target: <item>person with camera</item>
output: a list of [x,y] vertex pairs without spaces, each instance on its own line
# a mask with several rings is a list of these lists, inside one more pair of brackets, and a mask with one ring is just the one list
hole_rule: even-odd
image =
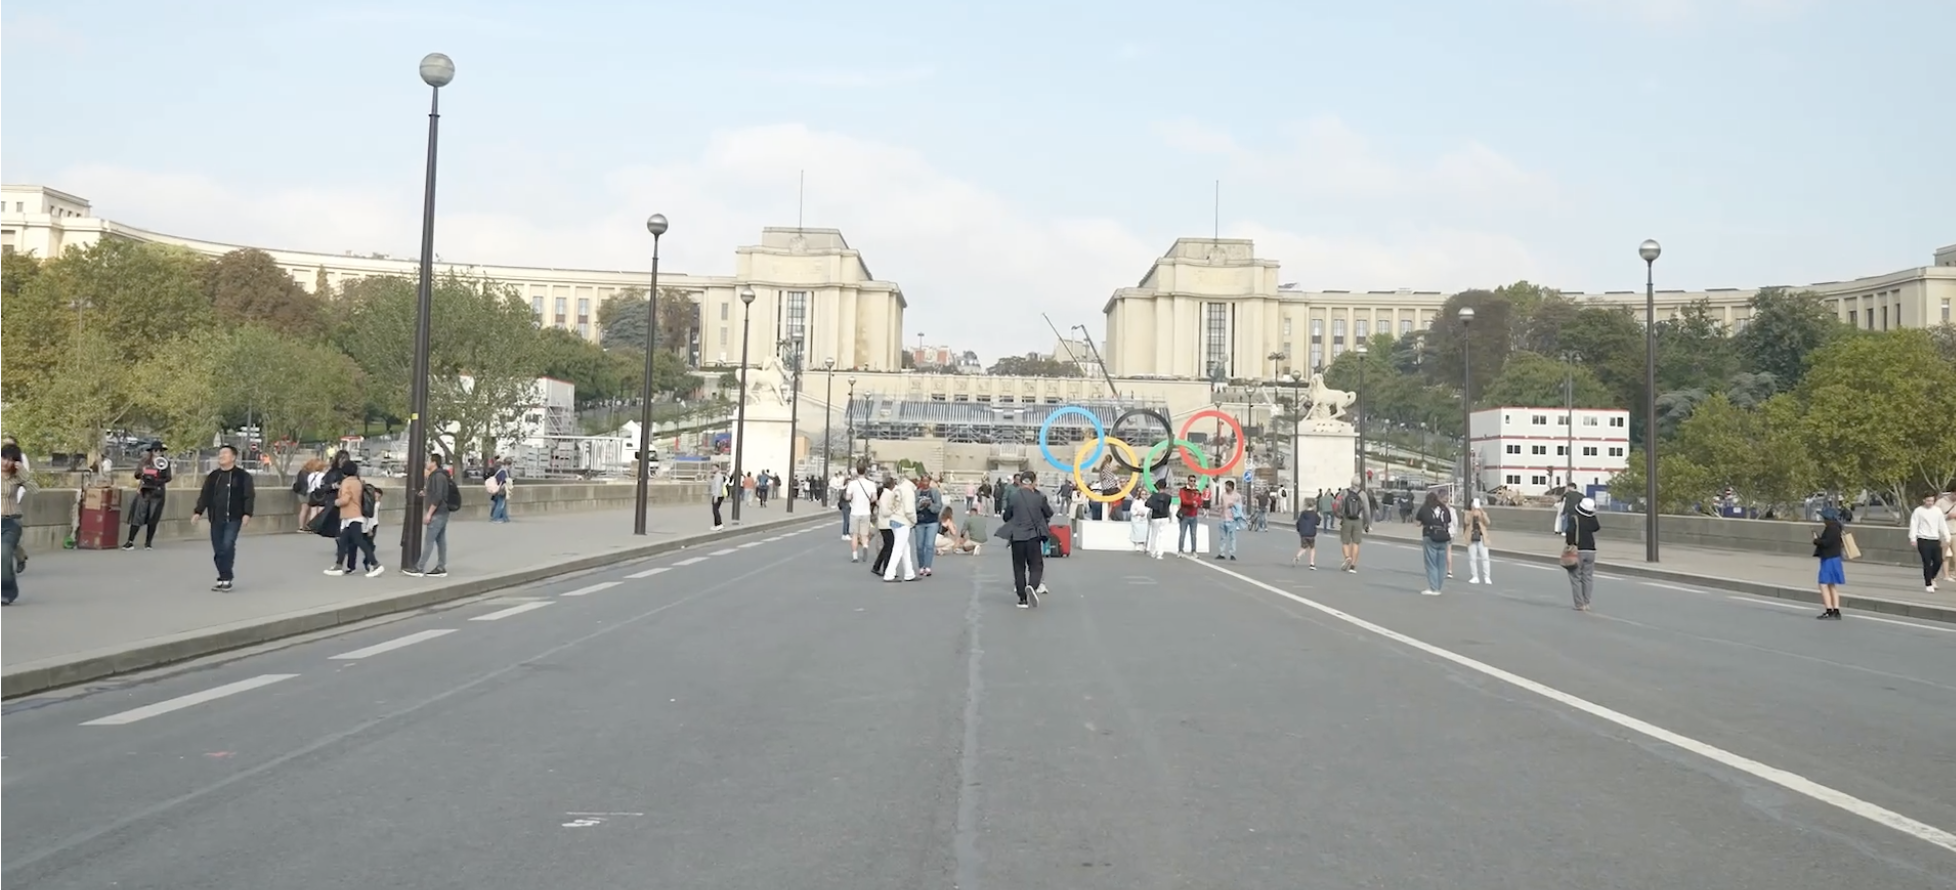
[[0,582],[0,605],[11,605],[19,596],[18,574],[16,561],[23,532],[22,516],[26,500],[38,490],[26,465],[23,453],[17,443],[9,442],[0,447],[0,552]]
[[128,539],[121,549],[127,551],[135,549],[135,541],[138,530],[144,530],[144,550],[153,549],[153,542],[158,524],[163,517],[167,487],[173,476],[172,462],[164,455],[164,446],[159,442],[152,442],[134,473],[138,488],[137,493],[130,506]]

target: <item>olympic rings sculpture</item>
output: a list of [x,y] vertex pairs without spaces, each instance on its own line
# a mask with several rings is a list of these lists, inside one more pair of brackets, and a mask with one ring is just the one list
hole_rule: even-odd
[[[1037,440],[1043,456],[1056,469],[1069,473],[1083,496],[1100,503],[1112,503],[1123,500],[1140,484],[1151,494],[1157,490],[1153,477],[1155,472],[1167,464],[1171,447],[1175,449],[1190,472],[1198,476],[1198,490],[1206,489],[1217,479],[1234,470],[1246,457],[1246,439],[1241,425],[1233,416],[1214,408],[1202,409],[1189,416],[1179,431],[1174,431],[1168,417],[1152,409],[1127,409],[1117,416],[1111,427],[1118,428],[1126,419],[1137,415],[1157,420],[1168,434],[1139,457],[1133,445],[1108,433],[1109,429],[1093,411],[1078,405],[1066,405],[1051,411],[1040,427]],[[1070,464],[1062,462],[1051,450],[1050,435],[1055,422],[1068,413],[1086,418],[1094,431],[1094,438],[1082,443]],[[1213,417],[1226,425],[1234,436],[1234,451],[1227,460],[1211,464],[1207,453],[1189,438],[1196,422]],[[1112,495],[1093,491],[1082,475],[1084,469],[1109,454],[1130,475],[1125,485]]]

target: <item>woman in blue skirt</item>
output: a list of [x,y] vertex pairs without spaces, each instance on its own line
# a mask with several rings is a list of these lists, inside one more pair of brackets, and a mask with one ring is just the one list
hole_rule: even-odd
[[1840,608],[1838,586],[1845,583],[1843,559],[1845,546],[1844,533],[1839,514],[1834,508],[1829,507],[1822,510],[1823,527],[1814,535],[1814,556],[1820,560],[1818,575],[1819,592],[1823,602],[1823,611],[1817,618],[1823,620],[1840,620],[1842,616]]

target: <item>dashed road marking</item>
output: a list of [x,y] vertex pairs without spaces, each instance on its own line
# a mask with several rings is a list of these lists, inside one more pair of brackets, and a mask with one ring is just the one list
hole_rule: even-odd
[[671,567],[667,566],[662,566],[649,569],[625,576],[629,579],[641,579],[654,576],[669,571]]
[[694,557],[682,560],[676,561],[673,566],[690,566],[707,560],[707,557]]
[[371,646],[332,656],[328,660],[358,660],[398,649],[421,642],[454,633],[454,629],[434,629],[411,634]]
[[487,614],[473,617],[470,621],[494,621],[531,611],[543,608],[552,604],[550,601],[527,603]]
[[290,679],[300,675],[294,674],[266,674],[122,712],[82,723],[83,726],[100,725],[125,725]]
[[559,595],[566,597],[582,596],[598,592],[615,587],[623,582],[617,581],[609,581],[590,585],[579,589],[565,592]]
[[727,548],[711,552],[708,556],[718,556],[729,555],[737,552],[737,548]]

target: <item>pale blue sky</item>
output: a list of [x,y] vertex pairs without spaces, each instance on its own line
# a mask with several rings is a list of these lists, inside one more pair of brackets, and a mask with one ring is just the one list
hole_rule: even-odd
[[1640,287],[1639,240],[1661,239],[1660,286],[1691,288],[1827,281],[1928,264],[1933,248],[1956,241],[1956,119],[1947,108],[1956,6],[1946,0],[1484,0],[1480,2],[996,2],[958,6],[889,2],[773,3],[432,2],[168,5],[11,0],[0,15],[0,158],[7,183],[41,183],[84,195],[108,218],[165,232],[295,249],[414,252],[427,96],[414,71],[422,53],[449,52],[460,72],[444,96],[439,252],[450,261],[614,268],[644,264],[646,213],[669,214],[668,268],[722,275],[763,225],[794,225],[796,170],[807,169],[806,224],[840,226],[879,276],[901,282],[911,301],[908,331],[986,355],[1046,348],[1051,338],[1029,307],[1101,331],[1100,308],[1114,288],[1133,284],[1176,236],[1210,234],[1213,180],[1222,179],[1222,233],[1250,237],[1305,289],[1457,289],[1527,278],[1578,291]]

